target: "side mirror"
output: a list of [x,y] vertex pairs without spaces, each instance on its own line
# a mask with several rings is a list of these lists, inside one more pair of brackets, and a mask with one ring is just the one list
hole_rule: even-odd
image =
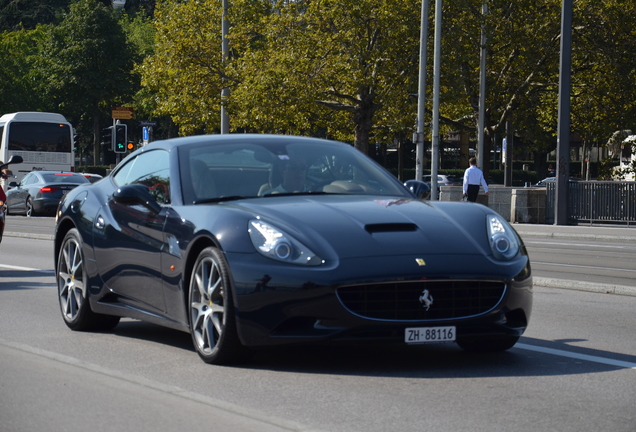
[[430,196],[430,186],[426,183],[421,181],[413,180],[408,180],[403,184],[409,191],[419,199],[428,199]]
[[23,159],[21,156],[17,155],[12,155],[6,164],[8,165],[12,164],[16,164],[23,163]]
[[159,213],[162,208],[152,196],[146,186],[141,184],[132,184],[123,186],[116,191],[113,195],[113,201],[122,205],[140,205],[155,213]]
[[11,156],[8,162],[1,164],[0,165],[0,170],[1,170],[5,169],[8,165],[13,164],[21,163],[23,162],[23,158],[20,156],[15,155]]

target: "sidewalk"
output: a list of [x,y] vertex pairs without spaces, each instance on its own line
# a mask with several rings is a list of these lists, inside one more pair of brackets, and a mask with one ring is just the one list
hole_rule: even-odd
[[557,238],[566,239],[585,239],[627,242],[636,242],[636,226],[617,225],[605,226],[593,225],[563,226],[540,224],[522,224],[514,223],[512,225],[522,238],[527,237]]
[[[537,238],[574,239],[618,242],[625,243],[636,243],[636,226],[602,226],[594,225],[562,226],[539,224],[511,224],[522,238],[532,237]],[[594,292],[636,296],[636,286],[630,286],[584,282],[533,276],[534,285],[546,287],[571,289]]]

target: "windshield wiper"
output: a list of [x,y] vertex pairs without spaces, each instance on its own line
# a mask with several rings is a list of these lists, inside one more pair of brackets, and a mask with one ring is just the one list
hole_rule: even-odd
[[331,195],[334,193],[330,193],[321,191],[307,191],[303,192],[292,192],[278,193],[268,194],[261,196],[242,196],[240,195],[224,196],[212,198],[208,198],[194,201],[193,204],[197,205],[198,204],[214,203],[230,201],[242,199],[261,198],[267,197],[282,196],[291,196],[314,195],[325,195],[329,194]]
[[194,201],[193,204],[217,203],[220,202],[230,201],[249,198],[254,198],[256,197],[251,197],[236,195],[232,195],[234,196],[224,196],[212,198],[208,198]]
[[332,193],[321,191],[306,191],[302,192],[283,192],[271,193],[267,193],[261,197],[292,196],[315,195],[323,195],[332,194]]

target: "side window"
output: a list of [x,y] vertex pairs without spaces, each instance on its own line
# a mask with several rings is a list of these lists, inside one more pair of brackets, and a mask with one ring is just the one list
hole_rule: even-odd
[[25,176],[20,183],[23,186],[30,185],[28,184],[34,183],[37,181],[37,177],[33,174],[30,173]]
[[142,184],[147,186],[151,194],[159,204],[170,204],[170,188],[169,163],[168,152],[161,150],[156,150],[141,154],[129,161],[120,169],[115,174],[113,178],[114,182],[119,186],[131,184]]

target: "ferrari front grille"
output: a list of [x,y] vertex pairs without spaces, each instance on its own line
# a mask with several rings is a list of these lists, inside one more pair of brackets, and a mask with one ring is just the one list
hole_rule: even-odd
[[337,295],[342,304],[350,311],[360,316],[373,319],[408,321],[431,320],[440,320],[467,317],[483,314],[494,308],[502,298],[506,289],[506,284],[500,281],[445,280],[443,281],[418,281],[346,286],[337,289]]

